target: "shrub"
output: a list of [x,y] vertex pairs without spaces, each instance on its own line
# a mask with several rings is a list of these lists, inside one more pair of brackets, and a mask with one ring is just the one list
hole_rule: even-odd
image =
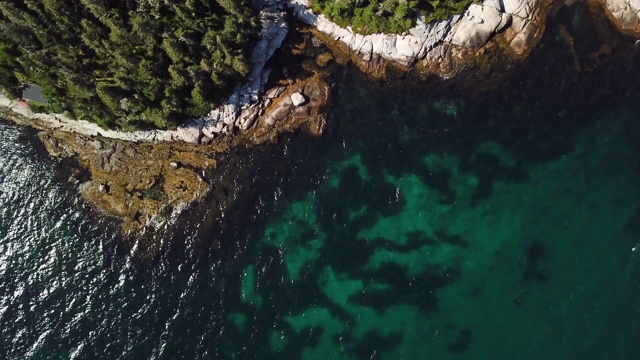
[[311,7],[314,12],[323,14],[332,21],[343,27],[351,26],[355,32],[366,34],[382,32],[389,33],[401,33],[413,27],[418,16],[422,13],[427,21],[442,20],[454,15],[462,13],[474,0],[339,0],[312,0]]

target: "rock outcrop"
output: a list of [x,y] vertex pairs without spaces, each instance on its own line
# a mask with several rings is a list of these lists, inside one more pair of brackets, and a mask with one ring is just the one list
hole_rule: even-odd
[[[535,15],[542,0],[484,0],[482,4],[472,4],[463,14],[450,17],[446,20],[427,24],[419,19],[416,26],[404,34],[381,34],[361,35],[333,23],[324,16],[315,14],[311,11],[307,0],[266,0],[259,3],[261,27],[260,40],[253,51],[251,72],[246,82],[237,86],[234,92],[223,105],[201,118],[193,120],[175,130],[126,132],[102,129],[96,124],[81,120],[72,120],[61,114],[53,115],[34,113],[20,104],[0,94],[0,105],[28,118],[36,120],[51,128],[91,136],[98,136],[136,142],[183,142],[195,144],[208,142],[219,134],[233,134],[235,129],[246,130],[254,126],[261,115],[283,88],[278,87],[270,90],[264,96],[265,86],[271,71],[265,68],[266,63],[283,42],[289,30],[286,12],[282,10],[286,4],[300,20],[315,27],[321,32],[345,45],[359,60],[373,66],[381,59],[406,67],[419,62],[425,68],[436,69],[443,76],[449,75],[451,58],[463,57],[485,45],[495,34],[502,33],[515,54],[525,55],[540,32],[541,25]],[[597,0],[603,2],[615,24],[624,32],[640,36],[640,0]],[[284,112],[283,104],[275,113]],[[273,121],[272,117],[265,119],[266,124]]]
[[[84,180],[79,186],[80,193],[88,200],[94,203],[105,212],[124,220],[123,224],[125,231],[152,225],[162,226],[174,218],[192,202],[201,198],[210,191],[210,186],[195,169],[215,168],[216,161],[184,147],[165,144],[143,143],[139,144],[120,140],[92,137],[61,131],[49,131],[39,133],[40,138],[51,155],[58,158],[74,158],[91,173],[91,179]],[[183,163],[188,166],[178,166]]]
[[382,34],[360,35],[347,28],[343,28],[330,21],[323,15],[317,15],[311,11],[307,0],[288,0],[289,5],[297,17],[306,23],[316,27],[319,31],[344,44],[351,51],[364,61],[374,61],[376,57],[407,67],[421,60],[426,60],[433,63],[441,62],[450,48],[454,47],[475,50],[487,43],[496,34],[508,28],[513,30],[509,40],[516,53],[523,54],[539,27],[533,20],[540,0],[487,0],[480,4],[473,4],[461,15],[453,16],[447,20],[427,24],[419,20],[417,25],[409,30],[409,34]]
[[622,31],[636,36],[640,36],[640,0],[604,0],[608,11],[609,11],[612,18],[617,27]]
[[[310,11],[306,0],[267,0],[260,12],[262,25],[261,38],[252,55],[253,67],[247,81],[239,85],[225,103],[202,118],[196,119],[173,131],[150,131],[122,132],[102,129],[93,123],[68,119],[62,115],[38,114],[0,94],[0,107],[10,110],[2,117],[19,117],[18,122],[46,130],[39,135],[52,156],[63,158],[76,158],[91,175],[91,180],[74,178],[83,196],[108,213],[123,219],[127,229],[149,226],[161,227],[176,218],[181,211],[219,186],[205,177],[203,171],[215,168],[222,154],[235,147],[247,147],[276,140],[281,132],[302,130],[312,135],[320,135],[325,125],[321,106],[329,100],[329,87],[319,78],[296,79],[290,72],[282,71],[288,85],[264,89],[271,70],[265,68],[267,62],[282,43],[288,31],[288,24],[283,6],[285,2],[300,19],[342,44],[362,61],[372,63],[382,59],[407,67],[415,64],[445,68],[451,58],[478,51],[499,32],[516,54],[526,54],[540,32],[541,25],[537,13],[543,0],[486,0],[481,4],[472,4],[466,12],[446,20],[427,24],[421,21],[405,35],[383,34],[361,35],[332,23],[323,16],[314,14]],[[640,36],[640,0],[591,0],[605,5],[617,26],[623,31]],[[239,131],[235,136],[219,136],[219,134],[234,134]]]
[[295,106],[299,106],[303,105],[306,101],[306,100],[305,96],[301,93],[300,92],[296,92],[292,94],[291,93],[290,99],[291,97],[292,104]]
[[[277,124],[282,123],[289,117],[300,120],[307,118],[321,105],[326,102],[329,95],[329,90],[324,83],[315,81],[309,81],[309,82],[297,84],[290,87],[286,92],[282,94],[281,100],[271,106],[268,110],[264,117],[264,123],[269,126],[277,126]],[[323,127],[322,122],[314,125]],[[316,134],[317,130],[312,130],[311,133]]]
[[[492,36],[508,27],[512,46],[519,53],[523,53],[539,28],[531,20],[539,0],[487,0],[481,5],[474,4],[462,15],[454,16],[447,20],[428,24],[418,21],[418,25],[404,35],[386,34],[360,35],[334,24],[321,15],[313,14],[309,8],[307,0],[267,0],[258,3],[261,23],[260,41],[254,49],[251,59],[251,72],[246,82],[237,86],[234,92],[223,105],[201,118],[193,120],[175,130],[163,130],[127,132],[101,129],[96,124],[81,120],[73,120],[61,115],[37,114],[0,94],[0,104],[25,117],[36,120],[51,128],[91,136],[96,136],[136,142],[182,142],[195,144],[208,142],[219,134],[233,134],[235,129],[247,130],[256,124],[258,118],[270,105],[274,89],[264,96],[265,86],[271,71],[265,68],[266,63],[281,45],[290,29],[284,9],[285,4],[291,8],[296,16],[334,39],[342,42],[362,60],[371,61],[380,57],[404,66],[408,66],[422,60],[432,64],[440,64],[447,55],[450,47],[475,49],[485,44]],[[607,0],[613,3],[637,4],[639,0]],[[627,5],[625,14],[632,10],[634,5]]]
[[508,13],[501,12],[496,8],[492,6],[481,6],[473,4],[457,24],[452,33],[450,41],[451,44],[463,47],[477,48],[485,44],[491,36],[503,30],[511,21],[511,17]]
[[[223,190],[216,177],[204,175],[217,170],[218,164],[226,162],[232,149],[245,148],[276,141],[281,133],[301,131],[313,136],[321,135],[325,126],[323,105],[329,100],[329,87],[320,77],[300,79],[292,86],[274,88],[267,93],[263,116],[256,118],[254,126],[233,136],[217,137],[210,142],[197,146],[183,141],[163,142],[151,141],[133,142],[51,128],[37,118],[27,118],[14,111],[0,110],[0,117],[12,120],[19,124],[32,126],[41,130],[39,136],[51,156],[62,159],[74,159],[81,166],[76,170],[84,176],[70,179],[78,188],[83,197],[105,212],[123,220],[123,230],[160,229],[173,223],[182,211],[211,192],[223,192],[214,196],[217,208],[222,213],[232,206],[235,196],[227,198],[224,193],[234,189],[227,184]],[[304,97],[304,101],[295,106],[291,98],[300,99],[294,93]],[[5,98],[0,104],[6,106],[10,101]]]

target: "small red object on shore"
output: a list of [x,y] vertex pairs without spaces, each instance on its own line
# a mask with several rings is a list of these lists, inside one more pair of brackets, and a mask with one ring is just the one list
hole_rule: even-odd
[[23,107],[28,107],[28,103],[26,101],[20,100],[19,102],[18,100],[18,105],[22,106]]

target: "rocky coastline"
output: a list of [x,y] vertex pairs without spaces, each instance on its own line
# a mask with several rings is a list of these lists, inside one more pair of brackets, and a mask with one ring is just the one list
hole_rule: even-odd
[[[205,116],[193,120],[174,130],[157,130],[128,132],[104,129],[89,121],[70,119],[62,114],[48,114],[34,113],[0,93],[0,106],[24,117],[37,121],[40,126],[91,136],[97,136],[135,142],[172,142],[179,141],[193,144],[206,143],[219,135],[229,135],[235,131],[248,129],[261,120],[269,124],[274,122],[274,115],[265,115],[266,110],[274,101],[279,88],[265,89],[271,72],[266,64],[283,42],[289,32],[290,19],[285,9],[289,8],[296,18],[312,27],[325,36],[345,46],[352,60],[364,71],[375,78],[384,75],[384,67],[390,65],[409,71],[412,67],[428,69],[443,78],[454,76],[457,70],[455,60],[465,60],[482,54],[493,37],[500,34],[515,56],[525,56],[544,31],[544,10],[553,5],[576,3],[576,0],[565,0],[558,2],[546,0],[485,0],[481,3],[472,5],[462,14],[453,16],[446,20],[426,24],[419,20],[416,26],[402,34],[380,34],[362,35],[354,33],[350,28],[343,28],[330,21],[323,15],[314,14],[310,9],[309,0],[265,0],[255,2],[258,9],[261,25],[260,40],[253,51],[251,72],[246,82],[238,85],[233,93],[225,103]],[[595,3],[603,4],[612,22],[624,33],[634,36],[640,36],[640,0],[588,0]]]
[[[85,199],[107,214],[121,220],[123,232],[138,235],[142,232],[153,233],[175,224],[179,215],[193,204],[206,198],[212,200],[211,216],[222,219],[227,211],[243,201],[244,196],[233,189],[238,186],[226,183],[218,174],[236,150],[253,148],[268,143],[276,143],[283,134],[301,132],[313,136],[321,136],[326,126],[324,115],[330,95],[329,86],[325,79],[331,72],[331,65],[324,64],[299,69],[288,77],[270,80],[269,87],[260,97],[259,101],[239,111],[253,109],[256,120],[250,127],[228,126],[226,133],[206,135],[207,129],[193,126],[189,129],[196,129],[192,138],[181,137],[170,141],[131,139],[116,131],[105,131],[85,122],[76,122],[58,115],[36,113],[5,97],[0,99],[0,118],[41,130],[38,135],[51,156],[60,160],[67,168],[71,167],[69,180]],[[313,46],[305,34],[289,41],[281,51],[298,63],[298,57],[314,59],[318,52],[326,55],[326,50]],[[250,86],[237,89],[252,89],[257,95],[259,88]],[[180,128],[173,133],[184,134],[184,129]],[[247,83],[256,85],[255,80]],[[74,131],[77,125],[81,131]],[[83,127],[88,124],[90,131]]]
[[[500,44],[500,51],[506,51],[516,58],[526,57],[543,33],[547,11],[554,7],[574,4],[575,0],[554,1],[546,0],[486,0],[479,4],[472,4],[466,12],[443,21],[427,24],[420,22],[406,33],[361,35],[348,28],[342,28],[310,10],[308,0],[267,0],[257,2],[262,26],[260,40],[253,53],[251,73],[246,82],[239,84],[226,103],[206,115],[174,130],[125,132],[102,129],[90,122],[67,119],[64,115],[34,113],[17,102],[0,94],[0,117],[43,130],[39,136],[52,156],[77,161],[78,169],[71,179],[85,198],[105,212],[122,220],[124,230],[159,229],[171,224],[183,210],[222,186],[212,181],[204,173],[215,169],[230,151],[276,141],[281,133],[303,131],[314,136],[321,136],[326,124],[323,115],[331,94],[326,79],[334,60],[345,56],[371,77],[383,78],[390,67],[407,72],[416,70],[443,78],[453,77],[469,59],[481,58],[487,48]],[[623,33],[635,37],[640,36],[640,0],[584,0],[604,9],[611,22]],[[305,59],[293,73],[280,63],[278,69],[281,74],[274,81],[268,63],[279,48],[285,56],[302,55]],[[314,34],[306,34],[306,40],[297,43],[284,39],[290,35],[291,15],[314,29]],[[216,206],[222,215],[227,205]],[[330,51],[317,45],[324,42]],[[224,203],[219,195],[216,201]]]
[[289,5],[298,18],[312,26],[334,43],[331,47],[336,51],[343,51],[364,72],[375,78],[383,78],[387,76],[387,68],[391,66],[406,72],[417,69],[417,75],[435,75],[440,78],[451,78],[464,68],[468,60],[476,58],[484,54],[486,49],[500,42],[503,52],[509,52],[510,57],[523,58],[534,48],[544,31],[547,13],[562,6],[570,6],[579,1],[588,2],[595,6],[601,6],[603,11],[622,33],[635,37],[640,37],[640,0],[566,0],[561,1],[539,0],[487,0],[473,4],[463,14],[429,24],[419,21],[415,27],[402,34],[380,34],[362,35],[355,33],[349,28],[343,28],[331,22],[323,15],[314,14],[310,9],[309,0],[290,0]]
[[618,29],[624,33],[634,36],[640,37],[640,0],[604,0],[607,12]]
[[[418,63],[421,67],[438,68],[442,77],[452,76],[451,58],[472,51],[478,51],[494,35],[506,29],[510,30],[511,45],[517,53],[523,54],[530,46],[540,27],[539,19],[534,16],[542,0],[486,0],[482,5],[472,4],[464,14],[451,17],[447,20],[426,24],[420,22],[406,34],[376,34],[364,36],[333,24],[322,15],[313,14],[309,7],[308,0],[267,0],[256,2],[261,24],[260,40],[254,49],[251,60],[251,72],[246,82],[238,85],[233,93],[225,103],[205,116],[193,120],[174,130],[157,130],[128,132],[104,129],[89,121],[70,119],[62,114],[48,114],[34,113],[0,93],[0,106],[24,117],[38,122],[39,126],[86,135],[136,142],[183,142],[193,144],[206,143],[220,135],[229,135],[236,131],[247,130],[260,121],[274,122],[274,116],[264,114],[274,100],[274,89],[265,88],[271,72],[265,65],[283,42],[289,31],[289,20],[285,8],[290,8],[294,16],[303,22],[314,27],[320,32],[346,45],[358,63],[366,64],[366,68],[374,69],[381,59],[406,68]],[[375,77],[380,71],[364,70]],[[266,90],[272,95],[265,96]]]
[[450,17],[449,19],[426,24],[419,20],[416,26],[404,34],[380,34],[362,35],[354,33],[350,28],[343,28],[331,22],[323,15],[314,14],[310,8],[308,0],[290,0],[289,5],[297,17],[329,37],[345,46],[361,69],[377,78],[383,75],[384,61],[405,69],[414,65],[431,69],[441,77],[452,77],[455,73],[452,58],[470,57],[471,54],[480,54],[482,49],[494,35],[505,32],[507,42],[515,54],[525,55],[540,35],[543,22],[540,10],[549,1],[539,0],[486,0],[480,4],[472,4],[463,14]]

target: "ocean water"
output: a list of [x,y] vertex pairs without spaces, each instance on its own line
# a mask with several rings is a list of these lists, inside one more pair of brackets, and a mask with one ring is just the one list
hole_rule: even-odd
[[[640,352],[640,57],[630,44],[612,33],[607,26],[595,26],[584,7],[563,11],[549,25],[543,43],[527,62],[508,68],[497,83],[493,73],[463,79],[471,87],[450,83],[427,85],[405,81],[381,87],[370,83],[350,67],[336,75],[329,132],[321,139],[292,136],[268,150],[269,155],[254,163],[261,180],[237,179],[252,184],[251,219],[237,218],[221,239],[215,221],[201,225],[193,214],[206,210],[207,202],[186,216],[185,224],[158,241],[171,244],[155,260],[146,260],[116,235],[117,224],[83,202],[66,180],[64,165],[49,159],[32,131],[0,121],[0,359],[613,359],[638,359]],[[599,52],[603,44],[617,43],[607,55]],[[566,36],[577,35],[572,52]],[[216,251],[209,244],[215,241],[223,244]]]

